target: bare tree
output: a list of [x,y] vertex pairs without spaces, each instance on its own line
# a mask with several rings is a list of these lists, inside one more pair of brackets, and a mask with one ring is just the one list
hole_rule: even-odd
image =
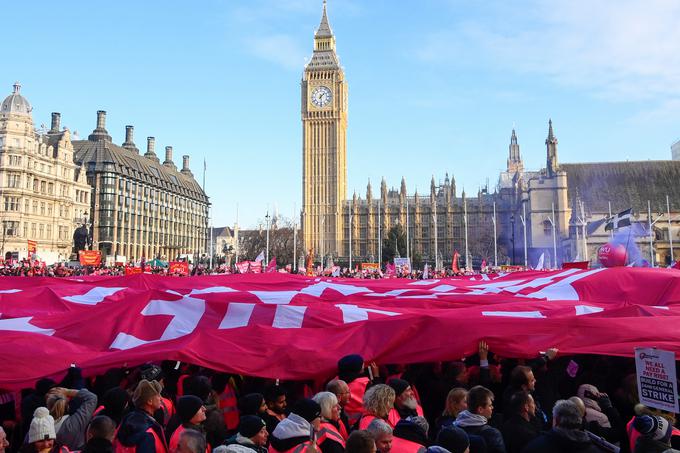
[[[294,264],[293,259],[294,222],[290,219],[282,217],[278,217],[270,226],[269,237],[269,253],[270,259],[276,257],[278,265]],[[247,260],[254,260],[266,247],[266,225],[265,221],[261,219],[258,224],[258,228],[253,230],[241,230],[239,233],[241,241],[240,250],[240,259]],[[298,260],[302,253],[301,235],[297,234],[296,242]]]

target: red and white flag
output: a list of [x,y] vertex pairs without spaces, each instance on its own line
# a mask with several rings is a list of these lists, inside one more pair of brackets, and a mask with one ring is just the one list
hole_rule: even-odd
[[[300,276],[280,273],[200,276],[175,278],[144,274],[121,277],[85,276],[68,278],[8,277],[0,278],[0,341],[4,344],[3,359],[12,366],[0,367],[0,387],[11,390],[32,386],[39,377],[50,376],[59,381],[74,361],[88,376],[115,367],[164,360],[181,361],[232,373],[284,379],[312,379],[333,377],[339,356],[360,352],[367,361],[378,357],[384,363],[436,362],[473,354],[482,338],[494,352],[506,357],[534,357],[537,352],[555,346],[564,354],[602,354],[632,357],[634,346],[680,351],[680,272],[674,269],[620,267],[604,269],[517,272],[424,280],[395,279],[369,280]],[[254,338],[267,338],[265,349]],[[451,342],[452,331],[456,332],[456,342]],[[316,351],[311,361],[309,351]]]
[[459,259],[459,255],[460,256],[457,250],[453,252],[455,253],[454,254],[452,260],[452,271],[455,273],[459,273],[460,271],[458,263]]
[[266,268],[266,273],[275,272],[276,272],[276,268],[277,266],[276,261],[276,257],[273,257],[268,264]]

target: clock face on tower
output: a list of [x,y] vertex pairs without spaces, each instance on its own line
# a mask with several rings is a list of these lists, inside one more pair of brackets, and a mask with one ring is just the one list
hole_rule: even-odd
[[332,98],[332,94],[330,89],[324,86],[319,86],[314,88],[311,94],[311,101],[313,105],[320,108],[325,106],[329,104]]

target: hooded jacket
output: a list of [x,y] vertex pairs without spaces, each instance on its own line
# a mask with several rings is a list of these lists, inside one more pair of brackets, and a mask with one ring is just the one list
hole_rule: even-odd
[[230,453],[267,453],[267,448],[262,446],[258,446],[254,444],[250,438],[245,437],[239,433],[228,439],[225,443],[226,447],[226,451]]
[[460,412],[454,424],[454,425],[464,430],[470,436],[478,436],[485,440],[488,453],[506,453],[503,438],[499,430],[488,425],[488,420],[483,415],[474,414],[467,410]]
[[273,448],[281,453],[287,451],[298,445],[310,440],[312,436],[313,429],[309,422],[295,413],[291,413],[288,417],[279,423],[270,436],[270,443]]
[[146,430],[151,429],[153,430],[158,438],[165,442],[164,431],[160,424],[150,415],[140,409],[136,409],[128,414],[122,421],[117,435],[116,440],[126,447],[136,447],[136,453],[161,453],[156,451],[156,444],[153,435]]

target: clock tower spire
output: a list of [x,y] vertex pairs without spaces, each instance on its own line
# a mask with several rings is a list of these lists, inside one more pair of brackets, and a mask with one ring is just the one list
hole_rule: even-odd
[[301,112],[303,139],[303,215],[302,221],[304,244],[306,250],[313,248],[317,255],[340,257],[345,255],[347,246],[344,239],[343,205],[346,199],[346,141],[347,119],[347,85],[336,51],[335,37],[329,24],[326,1],[324,1],[321,21],[314,35],[314,47],[312,57],[305,67],[301,83]]

